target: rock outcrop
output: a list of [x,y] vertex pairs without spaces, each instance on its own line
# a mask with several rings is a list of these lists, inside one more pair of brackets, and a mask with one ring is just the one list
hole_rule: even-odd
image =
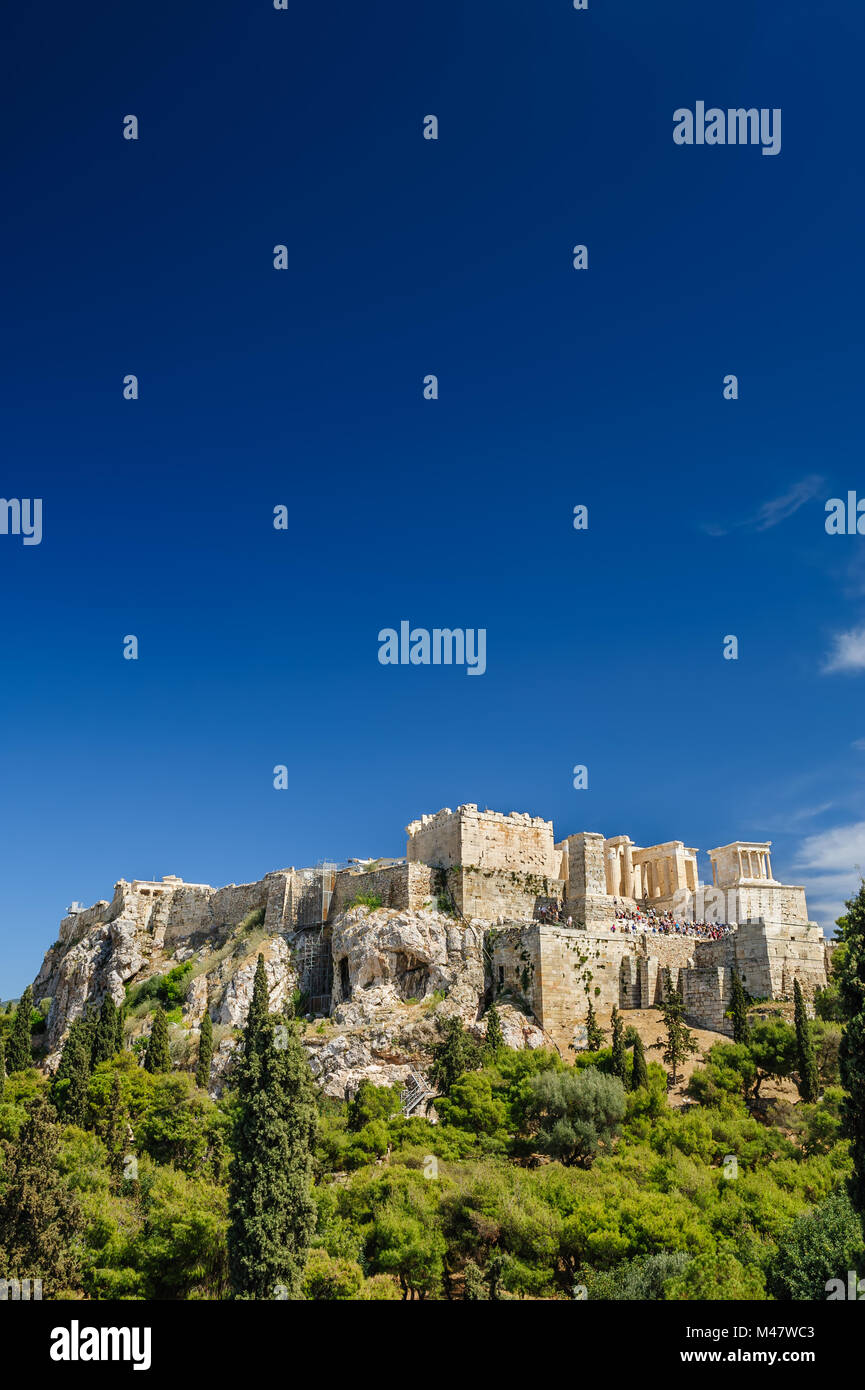
[[[271,1011],[285,1010],[300,983],[296,963],[299,933],[264,931],[260,913],[234,923],[213,922],[213,889],[203,901],[208,917],[191,912],[186,892],[179,907],[154,909],[123,884],[114,899],[63,919],[59,941],[48,952],[35,984],[36,999],[51,996],[46,1032],[48,1069],[56,1067],[62,1041],[71,1023],[109,994],[120,1006],[128,989],[186,963],[189,967],[181,1016],[170,1028],[174,1053],[188,1060],[195,1053],[199,1028],[206,1010],[222,1033],[216,1040],[211,1081],[217,1094],[230,1073],[237,1042],[249,1008],[258,954],[264,957]],[[353,1093],[363,1079],[394,1086],[428,1066],[441,1019],[455,1014],[481,1040],[486,1026],[482,1018],[485,984],[483,922],[464,922],[430,909],[400,910],[354,906],[335,917],[329,938],[333,969],[331,1017],[307,1020],[303,1040],[313,1073],[326,1094],[342,1098]],[[534,1022],[507,1004],[499,1009],[506,1043],[515,1047],[539,1047],[549,1043]],[[149,1017],[145,1012],[128,1023],[133,1040],[149,1031]],[[248,905],[248,895],[236,901],[237,912]]]

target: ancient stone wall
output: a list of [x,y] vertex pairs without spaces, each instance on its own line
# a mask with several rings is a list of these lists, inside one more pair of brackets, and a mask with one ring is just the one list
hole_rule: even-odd
[[447,873],[448,884],[460,910],[466,918],[479,918],[485,920],[533,918],[541,907],[549,905],[561,905],[566,887],[563,881],[532,873],[524,873],[514,870],[483,869],[468,865]]
[[727,968],[706,966],[683,970],[680,977],[686,1022],[698,1027],[732,1035],[732,1024],[723,1016],[730,1005],[731,974]]
[[514,871],[553,879],[557,866],[557,859],[554,848],[552,822],[517,812],[507,814],[479,810],[475,804],[465,804],[453,812],[448,808],[408,825],[407,859],[442,868],[471,865],[484,869]]
[[403,862],[364,872],[343,871],[338,874],[328,917],[333,918],[360,895],[378,897],[384,907],[414,910],[420,909],[436,899],[435,872],[426,863]]
[[535,924],[505,928],[491,934],[493,974],[498,989],[509,989],[525,998],[544,1030],[564,1049],[573,1041],[575,1029],[584,1024],[590,998],[598,1015],[607,1017],[614,1004],[621,1009],[655,1007],[663,1000],[668,975],[682,990],[687,1020],[693,1026],[730,1032],[724,1015],[729,1005],[732,963],[742,972],[747,991],[755,997],[790,998],[796,977],[809,997],[826,981],[824,945],[820,928],[753,923],[717,942],[701,942],[694,937],[570,929],[554,924]]
[[590,832],[581,832],[566,839],[568,875],[567,892],[567,910],[577,924],[588,929],[610,927],[613,919],[613,898],[606,893],[605,843],[602,834]]
[[755,998],[785,999],[792,997],[794,980],[798,978],[806,997],[812,998],[816,989],[827,984],[825,940],[819,926],[770,922],[740,924],[735,940],[735,965],[743,979],[745,989]]

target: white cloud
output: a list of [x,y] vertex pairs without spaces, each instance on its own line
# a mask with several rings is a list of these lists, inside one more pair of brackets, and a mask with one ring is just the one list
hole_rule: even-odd
[[840,826],[805,838],[795,861],[800,867],[841,874],[855,875],[860,865],[865,866],[865,820],[844,826]]
[[854,740],[851,746],[855,749],[859,751],[865,751],[865,738]]
[[822,668],[824,675],[840,671],[856,671],[865,670],[865,626],[838,634],[833,638],[834,649],[827,657]]
[[763,503],[750,523],[758,530],[768,529],[785,520],[816,495],[823,485],[823,478],[817,475],[810,475],[793,486],[787,493]]
[[857,893],[865,862],[865,820],[806,837],[802,843],[795,863],[806,890],[810,918],[820,923],[828,931],[845,911],[845,902]]
[[746,517],[729,525],[714,523],[707,523],[703,529],[713,536],[722,536],[738,528],[762,531],[769,529],[786,520],[821,491],[824,486],[824,479],[819,475],[808,475],[793,486],[786,492],[761,504],[757,511]]

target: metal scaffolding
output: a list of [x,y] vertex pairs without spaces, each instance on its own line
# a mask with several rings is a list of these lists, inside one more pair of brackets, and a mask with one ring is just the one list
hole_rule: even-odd
[[299,987],[306,1000],[307,1013],[328,1015],[331,1009],[333,970],[330,936],[325,934],[321,926],[303,929],[295,946],[295,966],[297,971]]

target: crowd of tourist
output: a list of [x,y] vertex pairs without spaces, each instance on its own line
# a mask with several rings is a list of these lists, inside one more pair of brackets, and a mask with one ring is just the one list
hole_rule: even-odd
[[618,900],[614,900],[614,922],[610,930],[634,934],[644,932],[649,934],[678,935],[708,940],[720,940],[735,930],[734,926],[725,923],[698,921],[676,916],[668,910],[661,913],[650,907],[644,911],[635,911],[615,905]]
[[[636,911],[620,904],[620,899],[614,898],[614,921],[610,930],[630,934],[678,935],[706,940],[720,940],[735,930],[735,926],[725,923],[698,921],[676,916],[668,910],[660,912],[651,907]],[[544,904],[536,912],[538,919],[546,923],[560,923],[572,928],[575,924],[573,916],[568,910],[567,905]]]

